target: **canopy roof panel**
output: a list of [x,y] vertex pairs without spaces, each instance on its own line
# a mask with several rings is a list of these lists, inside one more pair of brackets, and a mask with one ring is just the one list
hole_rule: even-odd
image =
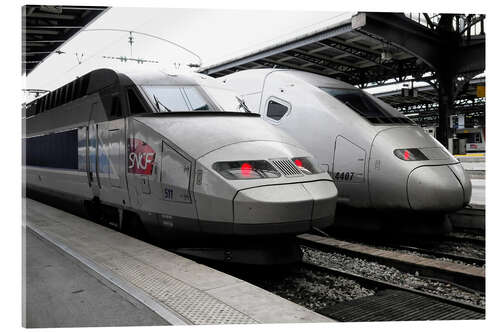
[[55,52],[59,52],[60,47],[82,29],[104,12],[109,7],[91,6],[54,6],[32,5],[27,5],[22,8],[22,17],[23,21],[22,32],[22,73],[27,75],[51,54]]

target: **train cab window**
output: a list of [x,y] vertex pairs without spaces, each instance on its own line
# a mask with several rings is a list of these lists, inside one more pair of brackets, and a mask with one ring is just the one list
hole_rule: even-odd
[[266,116],[277,121],[281,119],[288,111],[288,107],[277,102],[273,100],[269,101],[268,103]]
[[394,109],[377,99],[359,89],[349,88],[338,88],[320,87],[320,89],[324,91],[369,121],[373,123],[407,123],[412,124],[412,122],[407,118]]
[[190,103],[191,107],[194,111],[201,111],[210,110],[210,106],[197,89],[193,87],[185,87],[184,90],[185,93],[188,101]]
[[186,111],[190,110],[190,109],[179,87],[157,86],[148,86],[144,87],[152,102],[155,105],[158,112],[169,112]]
[[173,112],[206,111],[214,110],[207,100],[202,94],[198,88],[194,86],[143,86],[143,88],[151,102],[156,108],[156,112]]
[[137,114],[146,113],[148,112],[143,105],[139,99],[139,98],[136,93],[133,89],[129,88],[127,91],[128,98],[129,102],[129,106],[130,114]]

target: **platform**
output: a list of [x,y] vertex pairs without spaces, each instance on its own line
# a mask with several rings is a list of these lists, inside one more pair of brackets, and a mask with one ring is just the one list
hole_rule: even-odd
[[85,270],[73,260],[62,253],[55,247],[43,239],[39,238],[36,233],[28,229],[25,235],[26,253],[26,296],[25,300],[26,308],[25,328],[109,326],[168,325],[166,321],[154,312],[140,303],[126,296],[116,292],[116,288],[106,285]]
[[485,220],[486,202],[485,198],[486,188],[485,190],[486,183],[486,179],[475,179],[471,179],[472,189],[471,201],[468,207],[451,214],[449,216],[451,222],[454,227],[468,229],[473,229],[485,231]]
[[[26,271],[36,274],[43,272],[43,268],[30,259],[36,247],[46,247],[47,258],[61,266],[77,265],[109,288],[119,294],[112,297],[108,290],[99,287],[88,277],[82,284],[89,289],[87,297],[89,304],[97,302],[117,313],[123,311],[122,317],[132,310],[131,306],[123,303],[123,297],[143,311],[144,316],[132,316],[125,321],[121,321],[111,313],[99,315],[89,314],[88,319],[74,325],[83,326],[139,325],[235,324],[332,322],[332,320],[239,279],[105,227],[30,199],[25,199],[24,222],[28,246]],[[55,293],[50,296],[56,298],[62,290],[72,290],[76,293],[85,287],[75,286],[69,287],[56,281],[59,277],[49,274],[40,275],[44,283],[35,283],[28,276],[26,288],[28,297],[37,293]],[[34,299],[27,299],[26,318],[34,318],[43,314],[35,311],[49,311]],[[55,302],[49,310],[52,316],[66,316],[68,311],[58,308],[68,306],[63,303]],[[64,327],[64,318],[58,318],[54,325],[61,323]],[[34,241],[34,237],[44,241],[44,246]],[[69,297],[66,302],[79,301],[76,297]],[[63,254],[66,258],[62,260],[58,254]],[[73,263],[61,263],[67,259]],[[52,289],[43,286],[51,285]]]
[[472,179],[485,179],[486,173],[486,160],[485,153],[472,153],[464,155],[454,155],[462,164],[462,165],[468,174]]
[[485,209],[485,189],[486,183],[485,179],[471,179],[472,187],[471,206],[480,209]]

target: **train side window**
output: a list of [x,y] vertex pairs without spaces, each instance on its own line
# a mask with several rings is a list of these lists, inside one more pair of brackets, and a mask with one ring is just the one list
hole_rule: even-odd
[[288,107],[273,100],[270,100],[268,103],[266,116],[270,118],[277,121],[281,119],[288,111]]
[[120,98],[119,96],[113,96],[112,101],[111,113],[111,117],[116,118],[114,117],[118,118],[122,117],[122,112]]
[[130,89],[127,89],[127,93],[129,102],[129,108],[130,114],[137,114],[146,113],[148,112],[143,105],[139,99],[139,98],[136,93],[132,88],[128,88]]

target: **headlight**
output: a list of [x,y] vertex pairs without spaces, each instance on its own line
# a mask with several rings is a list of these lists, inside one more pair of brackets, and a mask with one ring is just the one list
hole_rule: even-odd
[[306,157],[300,157],[296,158],[293,158],[292,160],[297,168],[303,173],[307,175],[316,174],[322,172],[319,168],[315,166],[311,159]]
[[241,161],[221,162],[217,162],[213,164],[212,168],[224,177],[224,178],[232,180],[249,179],[274,178],[280,177],[281,175],[270,163],[264,160],[259,160],[257,161]]
[[398,149],[394,150],[394,153],[399,159],[407,161],[415,161],[428,160],[428,158],[418,149],[415,148],[411,149]]

